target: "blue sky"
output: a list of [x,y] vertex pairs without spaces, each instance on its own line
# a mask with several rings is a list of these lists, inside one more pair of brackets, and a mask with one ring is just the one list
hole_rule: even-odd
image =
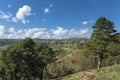
[[92,32],[92,26],[99,17],[105,17],[115,23],[115,29],[119,31],[117,32],[120,32],[120,27],[119,29],[120,23],[120,18],[119,13],[120,15],[120,10],[119,6],[120,0],[1,0],[0,3],[0,38],[24,38],[29,37],[36,38],[53,39],[58,39],[78,37],[87,37],[89,38]]

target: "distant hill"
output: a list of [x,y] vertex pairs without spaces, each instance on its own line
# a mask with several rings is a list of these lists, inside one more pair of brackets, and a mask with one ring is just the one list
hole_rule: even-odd
[[75,38],[68,38],[68,40],[88,40],[90,38],[79,38],[75,37],[77,38],[73,37]]
[[[83,41],[84,40],[89,40],[86,38],[75,38],[61,39],[44,39],[34,38],[33,40],[36,42],[49,42],[47,43],[54,41],[74,41],[79,40]],[[0,39],[0,46],[8,46],[16,44],[18,41],[23,40],[21,39]]]
[[0,39],[0,45],[1,47],[6,46],[14,45],[16,43],[22,39]]

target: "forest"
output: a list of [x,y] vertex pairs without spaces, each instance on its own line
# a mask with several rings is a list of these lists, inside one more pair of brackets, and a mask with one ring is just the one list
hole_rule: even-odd
[[[93,31],[90,38],[80,38],[60,39],[34,39],[30,38],[22,39],[1,39],[0,42],[0,80],[120,80],[120,66],[119,67],[120,62],[120,32],[118,32],[115,28],[114,22],[113,22],[109,20],[104,17],[100,17],[95,23],[92,27]],[[69,77],[68,79],[65,77],[73,74],[77,76],[78,74],[78,79],[74,78],[70,79]],[[91,76],[86,76],[89,78],[82,78],[88,73],[86,72],[90,71],[94,74]],[[106,76],[102,76],[104,73],[100,71],[106,71],[104,70],[108,70],[109,77],[105,75]],[[119,66],[114,70],[113,71],[114,66]],[[109,71],[110,69],[111,73],[109,75]],[[115,76],[111,75],[115,74]]]

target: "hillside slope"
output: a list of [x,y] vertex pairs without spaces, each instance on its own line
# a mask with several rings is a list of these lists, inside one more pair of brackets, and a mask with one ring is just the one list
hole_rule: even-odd
[[96,70],[92,70],[88,71],[80,72],[70,75],[63,77],[59,79],[53,79],[56,80],[120,80],[120,65],[115,65],[117,66],[111,66],[102,68],[98,71]]

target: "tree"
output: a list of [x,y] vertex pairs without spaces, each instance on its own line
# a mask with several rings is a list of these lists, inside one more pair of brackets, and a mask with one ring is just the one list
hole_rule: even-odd
[[120,47],[120,33],[115,33],[117,34],[114,34],[110,43],[108,44],[107,49],[108,53],[110,53],[114,60],[114,64],[116,65],[118,60],[120,57],[120,49],[119,51]]
[[46,44],[38,44],[34,43],[34,42],[31,38],[27,38],[23,40],[22,40],[15,45],[13,46],[8,47],[7,50],[3,51],[1,54],[1,60],[4,65],[5,68],[4,69],[0,69],[0,75],[2,72],[2,70],[5,70],[5,72],[2,77],[4,78],[4,74],[6,76],[5,80],[18,80],[25,79],[23,80],[28,79],[26,80],[30,79],[35,80],[38,78],[41,80],[43,80],[43,74],[44,70],[48,64],[49,64],[55,60],[55,54],[53,50]]
[[32,76],[29,74],[28,76],[29,71],[30,71],[29,67],[27,63],[30,58],[31,56],[32,58],[32,56],[31,52],[32,54],[34,50],[33,49],[34,43],[32,39],[31,38],[27,38],[23,40],[22,40],[15,45],[13,46],[8,47],[7,50],[3,51],[1,54],[1,58],[3,65],[4,63],[5,68],[5,72],[6,80],[21,80],[19,79],[28,77]]
[[36,44],[35,49],[35,53],[36,55],[34,63],[35,61],[36,63],[35,67],[37,67],[35,71],[35,73],[40,74],[38,75],[36,76],[40,78],[40,80],[44,79],[43,78],[43,76],[44,70],[48,64],[53,63],[51,62],[55,61],[55,52],[51,49],[53,48],[50,48],[47,44],[43,43],[41,44]]
[[93,25],[94,30],[92,34],[91,38],[88,42],[86,45],[85,43],[86,47],[86,51],[84,52],[90,53],[95,56],[96,56],[96,57],[98,61],[97,66],[98,64],[98,71],[100,69],[102,65],[102,61],[104,58],[104,56],[106,52],[106,48],[108,44],[111,39],[111,36],[117,31],[113,29],[114,27],[114,23],[110,21],[103,17],[100,17],[96,22],[94,26]]

